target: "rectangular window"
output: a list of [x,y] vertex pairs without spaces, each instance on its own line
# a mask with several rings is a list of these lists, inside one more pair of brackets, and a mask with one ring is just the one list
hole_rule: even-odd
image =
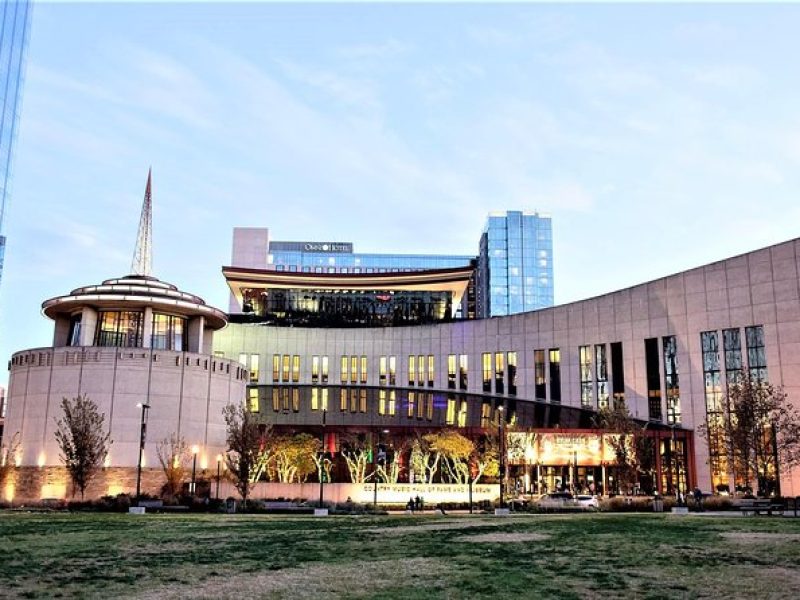
[[367,384],[368,372],[368,367],[367,356],[363,355],[362,354],[360,362],[360,384]]
[[492,353],[482,353],[482,373],[483,377],[482,382],[482,391],[489,393],[491,392],[492,364]]
[[427,368],[427,381],[428,387],[435,387],[435,359],[434,355],[428,355]]
[[591,346],[579,346],[579,361],[581,400],[581,407],[591,408],[593,404],[593,389],[592,366]]
[[644,340],[645,346],[645,357],[647,378],[648,398],[648,416],[651,421],[662,421],[661,391],[658,340],[657,338],[649,338]]
[[745,335],[747,344],[748,364],[750,375],[759,382],[767,382],[767,366],[763,326],[759,325],[745,328]]
[[328,383],[328,356],[321,356],[321,383],[325,384]]
[[481,409],[481,427],[485,429],[489,428],[492,424],[492,409],[491,402],[485,400],[482,402]]
[[680,392],[677,355],[677,344],[675,336],[667,336],[663,338],[664,364],[665,373],[664,374],[666,401],[667,401],[667,415],[668,423],[672,424],[681,423],[681,417]]
[[550,387],[550,401],[557,404],[561,403],[560,367],[560,349],[549,349],[549,365]]
[[723,330],[723,345],[725,357],[725,364],[726,378],[728,386],[734,385],[739,382],[742,372],[742,359],[740,329],[736,328]]
[[461,390],[468,390],[468,355],[463,354],[459,356],[459,384]]
[[340,380],[342,385],[346,385],[348,381],[348,356],[342,354],[341,358],[340,371],[341,371],[340,376]]
[[352,355],[350,358],[350,380],[351,384],[356,384],[358,381],[358,373],[359,361],[358,356]]
[[279,388],[273,386],[272,391],[272,405],[273,411],[278,412],[280,411],[280,405]]
[[396,356],[389,356],[389,386],[397,386],[396,379]]
[[408,360],[408,386],[414,386],[415,379],[416,373],[416,368],[415,364],[416,356],[414,355],[409,355]]
[[282,382],[289,382],[290,378],[290,355],[282,355],[282,376],[281,378]]
[[609,389],[607,361],[607,352],[605,344],[595,345],[595,370],[597,397],[597,409],[608,408]]
[[624,405],[625,395],[624,368],[622,342],[611,342],[611,365],[612,387],[612,392],[614,400],[614,406],[617,407]]
[[298,383],[300,379],[300,355],[292,355],[292,383]]
[[348,392],[346,388],[340,388],[340,411],[344,412],[347,410],[348,402]]
[[387,382],[387,356],[380,356],[379,361],[379,386],[386,386]]
[[280,379],[280,355],[274,353],[273,358],[272,379],[273,383],[278,383]]
[[516,395],[517,391],[517,352],[507,352],[507,387],[509,395]]
[[251,354],[250,358],[249,379],[251,383],[258,383],[260,374],[259,367],[259,354]]
[[535,380],[534,395],[535,400],[545,400],[546,398],[545,356],[545,350],[534,350],[534,378]]
[[504,385],[505,363],[505,355],[501,352],[495,353],[495,394],[505,394]]
[[447,401],[446,414],[446,425],[455,425],[456,421],[456,411],[457,403],[455,397],[452,395],[448,395]]
[[416,392],[409,392],[408,395],[407,418],[413,418],[414,414],[414,410],[416,398]]
[[709,453],[709,462],[714,490],[719,486],[728,484],[727,452],[722,437],[722,429],[724,421],[724,413],[722,399],[721,370],[719,354],[719,343],[717,331],[701,332],[701,342],[703,362],[705,400]]
[[248,388],[248,407],[251,413],[259,413],[259,391],[257,387]]
[[424,354],[417,357],[417,386],[425,386],[425,367],[426,363]]
[[313,385],[319,383],[319,369],[320,367],[319,356],[315,355],[312,358],[312,366],[311,381]]
[[448,354],[448,374],[447,385],[448,389],[456,389],[456,354]]

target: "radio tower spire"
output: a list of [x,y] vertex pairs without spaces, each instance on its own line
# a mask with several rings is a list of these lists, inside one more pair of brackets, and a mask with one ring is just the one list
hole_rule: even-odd
[[141,214],[136,244],[131,267],[131,274],[149,276],[152,270],[152,213],[151,190],[151,169],[149,169],[144,199]]

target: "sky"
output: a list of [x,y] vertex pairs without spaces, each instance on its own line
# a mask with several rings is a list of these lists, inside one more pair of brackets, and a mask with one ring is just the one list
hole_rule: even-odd
[[553,216],[555,299],[559,304],[600,294],[799,236],[800,222],[800,68],[799,5],[407,4],[35,4],[11,198],[5,226],[8,239],[0,299],[0,359],[7,361],[13,351],[52,344],[52,324],[39,312],[42,300],[129,273],[148,168],[153,170],[154,274],[225,309],[228,295],[219,267],[229,263],[233,226],[270,227],[272,239],[352,241],[359,252],[476,253],[486,214],[493,210],[538,210]]

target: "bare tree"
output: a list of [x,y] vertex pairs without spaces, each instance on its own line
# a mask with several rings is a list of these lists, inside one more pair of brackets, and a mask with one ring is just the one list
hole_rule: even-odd
[[104,431],[104,414],[100,413],[97,404],[85,395],[80,395],[72,399],[63,398],[61,404],[63,417],[56,421],[57,427],[55,437],[61,453],[61,457],[73,483],[73,496],[75,488],[79,489],[83,500],[86,487],[101,467],[111,444],[110,434]]
[[252,485],[260,478],[267,466],[267,440],[268,430],[257,422],[254,416],[243,404],[238,405],[230,404],[223,409],[223,414],[226,424],[226,439],[228,447],[225,454],[226,463],[231,477],[245,504],[246,504]]
[[20,443],[20,435],[17,431],[11,438],[9,442],[0,446],[0,490],[4,487],[12,470],[16,465],[16,456]]
[[163,490],[165,496],[173,498],[181,492],[183,483],[187,476],[188,472],[187,466],[190,459],[190,454],[188,445],[183,437],[174,433],[169,437],[162,440],[157,444],[157,455],[165,475],[166,481]]
[[617,477],[621,488],[625,491],[630,491],[639,481],[640,472],[648,473],[652,470],[654,455],[653,441],[645,436],[645,426],[633,419],[624,403],[620,402],[611,407],[600,408],[595,416],[595,427],[605,430],[614,435],[607,436],[606,440],[610,445],[615,456],[615,465],[617,469]]
[[350,477],[352,483],[364,483],[369,477],[366,472],[371,449],[369,437],[366,433],[353,433],[342,436],[341,444],[342,448],[341,453],[345,459]]
[[800,464],[800,413],[789,401],[782,387],[772,385],[757,378],[746,369],[735,384],[729,386],[722,419],[715,422],[713,428],[707,423],[699,426],[700,434],[707,440],[714,436],[729,453],[728,462],[746,486],[750,488],[754,478],[758,483],[759,493],[765,494],[773,492],[779,469],[786,472]]

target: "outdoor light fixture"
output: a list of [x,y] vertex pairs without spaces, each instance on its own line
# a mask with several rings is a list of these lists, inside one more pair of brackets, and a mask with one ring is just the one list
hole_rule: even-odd
[[199,451],[198,445],[192,445],[191,451],[193,456],[192,471],[192,475],[189,493],[194,495],[196,490],[196,475],[197,455]]
[[497,409],[498,413],[498,432],[499,442],[498,440],[500,487],[500,508],[505,508],[504,495],[504,490],[506,474],[505,454],[504,445],[504,426],[505,422],[504,413],[504,406],[500,405]]
[[216,499],[219,500],[219,490],[221,474],[221,471],[220,471],[223,459],[223,457],[221,454],[217,454],[216,459],[217,468],[216,483]]

